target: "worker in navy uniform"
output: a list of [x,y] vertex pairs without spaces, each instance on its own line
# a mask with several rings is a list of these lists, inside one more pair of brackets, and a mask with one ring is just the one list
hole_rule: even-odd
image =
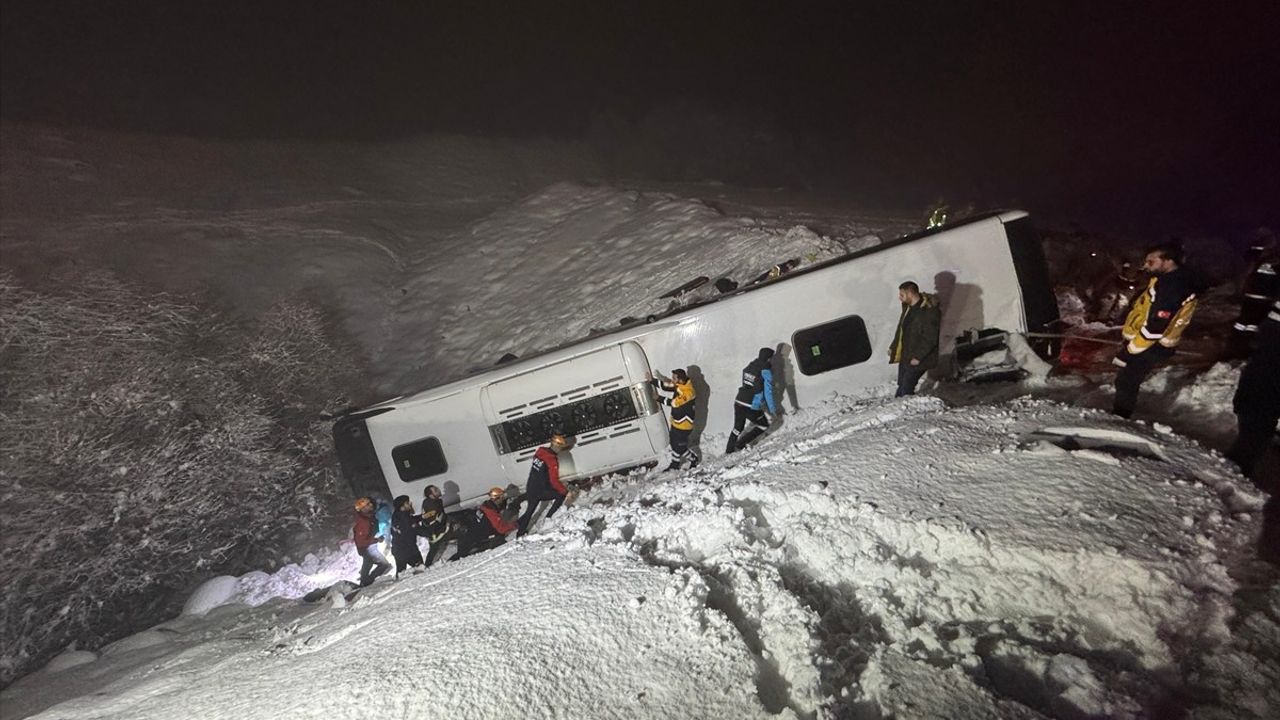
[[1275,300],[1280,299],[1280,257],[1276,252],[1274,236],[1265,228],[1258,231],[1250,247],[1250,269],[1243,282],[1240,300],[1240,312],[1234,324],[1229,353],[1232,357],[1248,357],[1260,330]]
[[487,499],[475,509],[472,522],[459,541],[457,553],[450,559],[451,561],[500,546],[505,543],[507,535],[516,529],[516,524],[506,520],[503,516],[507,504],[506,491],[500,487],[492,487],[489,492]]
[[677,470],[688,460],[690,469],[698,465],[699,459],[690,447],[690,437],[694,428],[695,416],[695,392],[692,382],[684,369],[674,369],[670,379],[648,375],[645,378],[659,391],[662,402],[670,407],[669,418],[669,440],[671,463],[665,470]]
[[393,501],[394,510],[390,527],[392,555],[395,561],[395,570],[397,578],[408,567],[423,567],[424,561],[417,543],[418,537],[425,535],[421,517],[415,513],[410,497],[402,494]]
[[769,427],[769,420],[763,408],[767,407],[770,414],[777,414],[776,402],[774,398],[773,379],[771,366],[774,353],[773,349],[766,347],[760,349],[757,357],[742,370],[742,381],[735,398],[735,415],[734,426],[726,444],[726,453],[732,453],[744,448]]
[[424,490],[423,507],[421,516],[424,529],[428,538],[430,545],[425,561],[426,566],[430,567],[451,541],[455,540],[457,535],[457,529],[454,523],[450,521],[446,513],[440,488],[435,485],[427,485]]
[[[1257,479],[1260,462],[1272,443],[1280,416],[1280,300],[1275,300],[1261,324],[1252,354],[1241,372],[1233,403],[1238,422],[1238,436],[1226,456],[1239,466],[1246,477]],[[1280,488],[1269,488],[1276,493]]]
[[1152,275],[1145,290],[1135,300],[1125,322],[1122,332],[1126,344],[1113,361],[1120,369],[1116,376],[1113,413],[1122,417],[1130,417],[1135,409],[1141,384],[1159,363],[1171,357],[1195,311],[1198,293],[1203,290],[1203,282],[1192,268],[1185,266],[1182,248],[1174,242],[1152,247],[1146,254],[1143,270]]
[[928,371],[937,365],[938,357],[941,311],[935,295],[920,292],[917,282],[907,281],[899,285],[898,295],[902,308],[895,335],[889,349],[890,364],[899,364],[897,387],[895,397],[913,395],[920,380]]
[[568,488],[560,481],[559,464],[559,454],[567,449],[569,445],[568,437],[562,432],[556,430],[552,435],[549,444],[538,449],[532,459],[524,498],[526,506],[518,524],[519,529],[517,537],[522,536],[527,533],[534,515],[543,501],[552,501],[552,505],[545,516],[551,518],[563,504],[567,496]]

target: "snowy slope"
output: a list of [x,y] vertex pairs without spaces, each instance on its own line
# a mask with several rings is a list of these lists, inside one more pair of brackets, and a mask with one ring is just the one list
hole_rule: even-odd
[[[187,615],[92,654],[70,653],[0,694],[5,718],[41,711],[49,718],[385,715],[471,717],[1143,717],[1190,705],[1196,717],[1263,717],[1280,702],[1275,683],[1280,671],[1261,649],[1279,640],[1280,588],[1263,594],[1262,609],[1239,605],[1239,581],[1227,571],[1256,530],[1261,497],[1214,455],[1181,438],[1084,410],[1026,398],[1001,405],[949,409],[934,398],[838,402],[800,412],[762,447],[689,473],[619,477],[591,490],[536,533],[498,550],[364,590],[351,602],[300,603],[298,596],[357,572],[349,545],[268,576],[259,572],[206,590],[192,610],[224,602],[206,615]],[[1073,452],[1022,440],[1032,429],[1084,427],[1167,459],[1095,450]]]
[[719,185],[633,183],[637,188],[604,184],[592,154],[576,143],[493,140],[446,136],[375,145],[242,142],[143,137],[6,124],[0,125],[0,253],[21,275],[56,276],[60,264],[102,264],[129,278],[185,295],[207,293],[254,316],[281,298],[300,294],[328,306],[364,352],[373,385],[386,396],[422,389],[490,365],[509,350],[522,355],[583,336],[593,327],[616,327],[619,319],[666,308],[657,296],[699,275],[747,280],[788,257],[818,260],[912,230],[914,224],[845,207],[817,210],[783,191],[741,190]]

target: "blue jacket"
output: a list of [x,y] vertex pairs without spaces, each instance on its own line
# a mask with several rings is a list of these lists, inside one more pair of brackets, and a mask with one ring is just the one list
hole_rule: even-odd
[[774,398],[772,373],[768,361],[757,358],[745,367],[742,372],[742,383],[735,398],[737,403],[758,410],[767,405],[769,413],[777,414],[776,403]]

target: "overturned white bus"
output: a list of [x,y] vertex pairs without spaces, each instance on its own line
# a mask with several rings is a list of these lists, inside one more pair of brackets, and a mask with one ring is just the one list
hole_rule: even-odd
[[334,436],[343,471],[355,494],[420,495],[428,482],[444,489],[446,504],[470,503],[495,485],[524,485],[533,453],[557,427],[577,437],[575,446],[561,460],[565,479],[593,476],[660,460],[667,452],[666,420],[645,378],[647,372],[666,374],[674,367],[687,367],[698,392],[694,446],[720,448],[733,423],[733,400],[743,366],[763,347],[774,347],[775,388],[793,407],[891,382],[897,373],[885,356],[899,317],[898,284],[908,279],[940,297],[943,307],[941,356],[946,360],[958,334],[968,329],[995,328],[1013,332],[1042,331],[1059,317],[1040,242],[1025,213],[1016,211],[989,214],[913,234],[676,310],[670,314],[509,363],[458,381],[347,413],[335,421]]

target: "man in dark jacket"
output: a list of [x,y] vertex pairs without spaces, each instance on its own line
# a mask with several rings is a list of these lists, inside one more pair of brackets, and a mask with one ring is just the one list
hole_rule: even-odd
[[927,371],[937,365],[938,357],[941,311],[935,296],[920,291],[916,282],[907,281],[900,284],[898,294],[902,309],[896,332],[888,351],[890,364],[899,364],[896,398],[914,394],[918,383]]
[[[1241,372],[1233,403],[1238,422],[1238,436],[1226,456],[1239,466],[1246,477],[1257,480],[1259,465],[1273,440],[1280,417],[1280,300],[1275,300],[1260,326],[1251,356]],[[1280,494],[1280,488],[1268,488],[1271,492]]]
[[532,459],[524,497],[526,507],[519,520],[517,538],[529,532],[529,526],[537,510],[543,501],[551,500],[552,504],[546,515],[549,519],[563,505],[569,489],[560,481],[559,464],[559,454],[567,449],[569,445],[568,437],[564,433],[556,431],[552,435],[548,446],[539,447]]
[[427,485],[424,490],[423,511],[421,516],[424,530],[430,544],[429,550],[425,560],[426,567],[430,567],[451,541],[455,540],[457,536],[456,527],[446,514],[441,491],[437,485]]
[[759,350],[758,356],[743,369],[740,386],[736,394],[734,410],[735,415],[734,426],[727,441],[726,455],[743,449],[769,427],[769,420],[765,413],[765,406],[770,414],[778,414],[774,395],[772,369],[773,349],[765,347]]
[[353,539],[358,553],[363,560],[360,575],[359,585],[363,587],[372,583],[376,578],[390,570],[392,566],[385,558],[377,545],[383,538],[376,533],[377,521],[375,515],[376,508],[372,498],[362,497],[355,502],[355,516],[353,526]]
[[493,548],[505,543],[507,534],[517,529],[517,525],[504,519],[503,514],[507,503],[505,490],[500,487],[493,487],[488,494],[488,499],[476,508],[474,517],[469,528],[463,534],[458,544],[458,552],[449,560],[451,561]]
[[1233,326],[1233,333],[1229,348],[1231,357],[1249,357],[1252,349],[1274,301],[1280,298],[1280,255],[1276,254],[1274,237],[1265,228],[1260,230],[1250,248],[1250,268],[1242,285],[1240,301],[1240,312]]
[[1171,357],[1196,308],[1197,296],[1203,284],[1198,274],[1183,264],[1183,250],[1175,242],[1149,248],[1144,261],[1143,270],[1152,275],[1145,291],[1135,299],[1121,332],[1127,343],[1112,362],[1120,368],[1116,378],[1113,414],[1127,418],[1132,415],[1136,407],[1141,384],[1159,363]]
[[409,496],[403,495],[396,498],[393,503],[395,509],[391,520],[392,552],[395,562],[395,569],[397,578],[408,567],[421,567],[424,562],[417,544],[418,537],[426,534],[421,517],[416,514]]

